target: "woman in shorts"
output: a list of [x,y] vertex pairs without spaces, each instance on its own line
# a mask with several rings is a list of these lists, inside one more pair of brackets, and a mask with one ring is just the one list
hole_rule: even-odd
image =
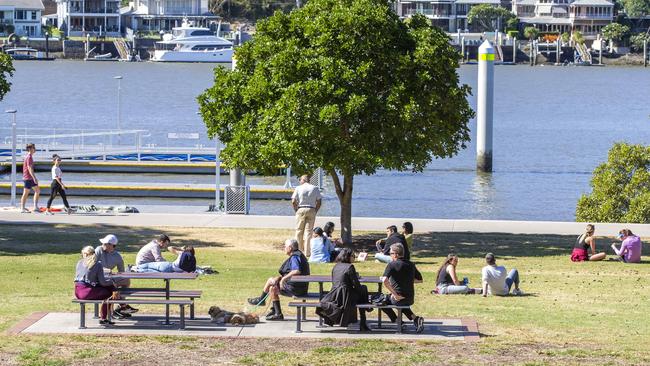
[[585,229],[585,233],[581,234],[576,240],[571,256],[571,260],[574,262],[589,261],[598,261],[603,260],[606,256],[605,252],[596,253],[596,247],[594,234],[595,232],[595,226],[592,224],[588,224]]

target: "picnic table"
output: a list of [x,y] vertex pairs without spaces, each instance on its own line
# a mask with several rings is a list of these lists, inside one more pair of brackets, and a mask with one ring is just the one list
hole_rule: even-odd
[[[119,273],[109,274],[107,277],[114,280],[130,279],[134,280],[139,279],[146,279],[150,280],[152,279],[163,280],[165,284],[164,289],[158,288],[130,288],[131,292],[136,290],[144,292],[151,291],[151,292],[164,291],[166,300],[170,300],[170,284],[171,280],[192,280],[197,278],[197,273],[189,273],[185,272],[181,273],[177,272],[168,273],[162,272],[117,272]],[[169,317],[170,315],[169,304],[165,304],[166,312],[164,325],[170,325]]]
[[[324,294],[324,283],[332,283],[332,275],[296,275],[291,277],[291,281],[294,282],[308,283],[313,282],[318,283],[319,287],[319,294],[321,299]],[[382,293],[382,288],[383,282],[379,276],[359,276],[359,283],[376,283],[378,286],[378,293]]]

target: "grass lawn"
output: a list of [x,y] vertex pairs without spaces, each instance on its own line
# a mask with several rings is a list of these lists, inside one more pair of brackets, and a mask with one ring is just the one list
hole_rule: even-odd
[[[176,281],[174,288],[203,289],[204,295],[197,303],[197,314],[205,314],[210,306],[217,305],[232,310],[245,309],[245,298],[259,294],[264,279],[275,273],[284,256],[280,249],[284,239],[293,233],[288,230],[262,230],[179,228],[137,228],[98,226],[34,225],[0,225],[0,354],[0,365],[108,365],[157,364],[336,365],[345,363],[382,365],[439,364],[460,365],[491,364],[544,365],[569,364],[650,364],[650,323],[648,319],[648,284],[650,280],[650,262],[628,266],[619,262],[573,263],[568,259],[574,236],[459,233],[416,233],[414,260],[425,277],[424,283],[417,285],[415,312],[428,318],[443,317],[469,317],[478,320],[481,340],[477,342],[390,342],[343,340],[241,339],[170,337],[9,336],[3,333],[26,316],[37,311],[79,311],[72,303],[74,267],[82,246],[98,244],[97,239],[111,232],[120,238],[119,248],[128,263],[134,263],[136,251],[157,233],[166,232],[177,245],[194,244],[199,264],[213,266],[220,274],[199,277],[196,281]],[[484,253],[491,251],[498,255],[498,264],[519,270],[526,297],[483,297],[476,295],[435,296],[428,293],[435,287],[435,274],[443,258],[450,250],[460,254],[459,277],[468,277],[472,286],[479,287]],[[385,266],[371,261],[355,264],[361,274],[380,275]],[[382,233],[357,233],[355,247],[369,247]],[[312,265],[313,274],[330,273],[332,265]],[[598,245],[602,250],[611,241],[599,238]]]

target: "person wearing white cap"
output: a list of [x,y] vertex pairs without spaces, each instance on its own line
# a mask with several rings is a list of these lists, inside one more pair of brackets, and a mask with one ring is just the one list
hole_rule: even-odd
[[[100,262],[105,271],[109,272],[116,268],[117,268],[117,272],[124,272],[124,261],[120,253],[115,249],[118,243],[118,239],[114,234],[109,234],[98,240],[102,245],[95,247],[95,254],[98,262]],[[113,317],[120,319],[130,317],[130,314],[138,311],[138,309],[133,308],[123,303],[119,308],[115,309],[113,313]],[[130,285],[130,280],[128,279],[114,281],[117,288],[128,288]]]

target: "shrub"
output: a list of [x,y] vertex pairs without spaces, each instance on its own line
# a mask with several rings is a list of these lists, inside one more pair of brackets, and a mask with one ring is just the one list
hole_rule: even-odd
[[636,145],[631,145],[623,143],[617,143],[609,151],[607,161],[601,164],[595,169],[590,183],[592,190],[591,194],[583,195],[578,201],[576,211],[576,221],[606,222],[650,223],[650,146]]

